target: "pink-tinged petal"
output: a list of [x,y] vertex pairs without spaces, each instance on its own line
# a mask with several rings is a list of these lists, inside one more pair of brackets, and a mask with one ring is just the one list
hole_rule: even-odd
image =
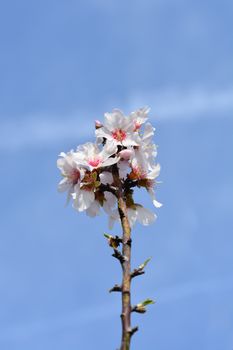
[[157,217],[156,214],[145,208],[141,206],[137,206],[137,210],[138,216],[137,214],[137,219],[142,225],[146,226],[152,223],[156,220]]
[[88,161],[88,165],[92,168],[97,168],[101,163],[102,165],[102,160],[99,158],[93,158],[95,159],[91,159]]
[[132,149],[125,149],[119,152],[119,154],[120,158],[125,160],[129,160],[132,156],[134,153]]
[[99,175],[101,183],[105,185],[109,184],[110,186],[113,182],[113,177],[111,173],[109,172],[103,172]]
[[95,120],[95,128],[98,129],[102,127],[103,126],[101,122],[99,120]]

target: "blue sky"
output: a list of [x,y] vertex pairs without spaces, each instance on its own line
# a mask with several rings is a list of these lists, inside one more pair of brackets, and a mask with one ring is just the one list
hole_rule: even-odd
[[[156,301],[146,315],[133,316],[133,324],[139,324],[140,331],[133,340],[132,349],[182,350],[203,349],[220,350],[233,348],[233,312],[232,295],[233,287],[232,258],[233,197],[232,174],[233,84],[232,5],[230,1],[130,1],[39,1],[9,1],[0,3],[0,149],[2,160],[0,243],[0,346],[1,350],[92,349],[116,349],[120,339],[120,295],[109,295],[107,290],[120,281],[120,270],[103,238],[103,232],[107,231],[107,219],[103,216],[93,220],[64,206],[65,197],[57,193],[56,188],[60,176],[55,163],[60,151],[67,151],[81,143],[93,139],[93,120],[102,118],[103,113],[117,107],[127,112],[144,105],[151,105],[151,121],[156,127],[155,141],[159,146],[158,159],[162,167],[157,198],[165,204],[157,213],[158,221],[148,228],[136,226],[133,235],[134,242],[133,265],[138,265],[149,256],[153,257],[145,275],[137,279],[133,285],[133,303],[152,296]],[[139,198],[152,209],[144,193]]]

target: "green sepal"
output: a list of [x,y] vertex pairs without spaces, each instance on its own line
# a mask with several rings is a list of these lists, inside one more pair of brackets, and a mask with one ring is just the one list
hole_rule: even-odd
[[138,269],[141,270],[143,270],[149,262],[151,259],[151,257],[147,259],[140,265],[139,265]]
[[144,300],[144,301],[140,303],[135,306],[134,311],[138,313],[145,313],[147,311],[146,308],[147,304],[148,305],[156,303],[151,299],[148,299]]
[[97,179],[97,175],[98,175],[96,171],[95,171],[91,173],[91,176],[94,181],[98,180]]
[[147,299],[142,302],[138,304],[137,303],[137,307],[144,307],[151,304],[155,304],[155,302],[151,299],[147,298],[149,299]]

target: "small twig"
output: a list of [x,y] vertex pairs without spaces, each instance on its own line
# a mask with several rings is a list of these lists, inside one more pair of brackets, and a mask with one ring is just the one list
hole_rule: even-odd
[[139,276],[143,274],[146,274],[144,273],[146,272],[141,269],[134,269],[134,270],[131,274],[131,279],[137,276]]
[[144,274],[145,272],[144,270],[146,266],[149,262],[152,259],[150,258],[146,259],[136,270],[135,268],[131,274],[131,279],[137,276]]
[[121,264],[123,264],[125,260],[125,257],[121,254],[119,250],[115,249],[114,250],[114,254],[113,252],[112,256],[119,260]]
[[130,336],[132,337],[134,333],[138,331],[139,327],[138,329],[138,326],[134,327],[130,330]]
[[141,313],[145,313],[146,311],[146,309],[145,308],[141,308],[136,305],[132,307],[131,312]]
[[115,283],[114,287],[109,290],[109,293],[114,292],[121,292],[122,291],[122,287],[120,285],[116,284]]
[[132,181],[134,180],[126,179],[123,185],[123,188],[126,189],[130,189],[134,187],[138,186],[138,180]]
[[105,191],[110,192],[115,195],[116,195],[116,188],[112,186],[108,185],[101,184],[99,187],[99,189],[103,192]]
[[113,248],[113,249],[117,249],[117,248],[120,244],[121,242],[122,244],[122,238],[120,238],[120,237],[116,235],[117,236],[112,236],[108,234],[104,234],[104,237],[107,238],[109,246]]

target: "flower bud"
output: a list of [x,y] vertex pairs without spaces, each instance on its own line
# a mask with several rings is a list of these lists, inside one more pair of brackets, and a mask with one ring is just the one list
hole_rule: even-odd
[[103,126],[101,122],[99,120],[95,120],[95,128],[98,129],[102,127]]
[[133,151],[129,149],[125,149],[119,152],[119,157],[120,155],[121,159],[128,160],[130,159],[133,153]]

